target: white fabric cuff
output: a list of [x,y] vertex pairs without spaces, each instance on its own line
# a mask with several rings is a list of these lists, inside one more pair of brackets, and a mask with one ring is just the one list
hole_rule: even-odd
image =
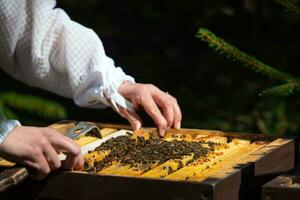
[[21,126],[20,122],[16,120],[4,120],[0,122],[0,145],[9,134],[16,126]]
[[136,112],[131,102],[127,100],[121,95],[118,92],[118,88],[123,82],[128,81],[135,83],[135,79],[130,76],[122,74],[122,75],[114,77],[113,80],[106,81],[104,85],[99,84],[99,80],[101,80],[101,73],[95,71],[86,76],[88,77],[79,87],[74,94],[74,101],[78,106],[92,108],[103,108],[109,106],[113,108],[117,112],[120,114],[118,106],[122,107],[132,112]]
[[135,112],[135,110],[132,104],[132,103],[127,100],[121,95],[119,94],[118,89],[121,84],[126,81],[129,81],[135,83],[134,79],[131,77],[127,75],[123,77],[123,78],[113,82],[111,84],[104,93],[106,98],[110,104],[110,105],[114,110],[120,114],[121,114],[119,110],[118,106],[120,106],[128,110],[128,111]]

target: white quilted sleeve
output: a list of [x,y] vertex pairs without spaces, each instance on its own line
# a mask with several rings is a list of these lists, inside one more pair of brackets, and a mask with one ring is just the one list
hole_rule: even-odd
[[101,41],[94,31],[79,24],[71,20],[65,12],[59,8],[55,8],[56,0],[0,0],[0,67],[6,72],[17,79],[35,87],[41,88],[66,97],[72,98],[77,105],[85,107],[100,108],[108,106],[113,106],[117,111],[117,105],[127,108],[133,111],[131,103],[125,100],[117,91],[121,83],[128,80],[134,82],[133,78],[125,74],[120,67],[116,67],[112,59],[106,56],[103,46]]

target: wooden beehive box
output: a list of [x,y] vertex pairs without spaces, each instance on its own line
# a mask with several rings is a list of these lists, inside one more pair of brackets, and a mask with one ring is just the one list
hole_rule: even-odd
[[[184,165],[178,168],[178,163],[172,161],[158,165],[144,171],[140,171],[127,166],[121,165],[111,166],[108,170],[104,168],[103,171],[92,173],[81,171],[66,171],[53,174],[46,180],[45,184],[40,190],[38,194],[39,198],[52,199],[165,199],[215,199],[240,199],[248,196],[249,192],[267,182],[275,174],[287,171],[294,167],[296,143],[293,138],[286,138],[266,135],[254,134],[247,134],[231,133],[219,131],[187,129],[181,129],[179,130],[170,130],[165,139],[176,138],[181,135],[185,135],[192,140],[212,140],[226,143],[225,150],[221,148],[222,153],[214,155],[194,165]],[[98,123],[99,127],[109,132],[119,131],[121,129],[131,129],[127,126]],[[59,123],[51,126],[63,134],[75,124],[71,122],[69,123]],[[172,166],[172,172],[165,173],[163,165]],[[152,129],[142,129],[137,134],[143,134],[154,130]],[[89,140],[82,140],[84,144]]]
[[264,185],[263,184],[262,191],[262,196],[261,196],[263,200],[279,200],[283,199],[288,200],[298,200],[300,197],[300,166],[297,166],[295,169],[288,173],[283,174],[279,176],[278,176],[269,182]]

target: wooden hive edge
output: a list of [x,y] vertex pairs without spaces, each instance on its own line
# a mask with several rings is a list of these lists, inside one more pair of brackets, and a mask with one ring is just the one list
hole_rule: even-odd
[[287,199],[292,200],[297,200],[299,199],[300,191],[300,187],[298,186],[294,187],[294,179],[295,177],[287,175],[282,175],[277,177],[269,182],[263,185],[262,188],[261,199],[266,200],[270,200],[268,199],[275,200]]
[[273,141],[262,148],[252,153],[246,157],[245,158],[244,162],[253,163],[254,163],[255,176],[259,176],[271,174],[280,173],[287,171],[293,168],[295,164],[295,147],[294,140],[288,139],[280,138]]
[[[61,199],[70,199],[74,200],[85,199],[101,199],[105,197],[108,199],[128,199],[130,198],[137,199],[139,195],[143,195],[143,199],[172,199],[178,197],[185,199],[193,199],[200,198],[205,195],[213,195],[213,186],[206,183],[189,183],[182,181],[172,181],[144,178],[134,178],[123,176],[89,174],[85,172],[61,172],[51,177],[39,195],[40,198]],[[175,189],[177,193],[173,193]]]
[[275,199],[273,200],[282,199],[288,199],[286,198],[293,199],[298,199],[300,195],[300,186],[299,182],[300,178],[300,166],[298,165],[297,167],[285,174],[282,174],[273,179],[267,183],[263,185],[262,190],[262,199]]

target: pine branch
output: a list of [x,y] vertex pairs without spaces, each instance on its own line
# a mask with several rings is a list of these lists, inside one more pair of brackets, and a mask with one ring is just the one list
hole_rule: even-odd
[[45,118],[52,119],[61,119],[66,118],[66,112],[63,106],[55,102],[37,97],[29,95],[20,94],[13,92],[8,92],[6,93],[1,93],[0,96],[0,100],[4,106],[8,106],[16,110],[27,112],[32,114],[36,114]]
[[256,72],[266,75],[271,78],[277,79],[283,82],[292,83],[290,82],[295,82],[295,78],[289,74],[280,71],[269,66],[258,60],[254,57],[247,54],[241,51],[237,48],[228,43],[222,39],[218,37],[207,29],[203,28],[200,28],[196,36],[206,43],[218,53],[227,55],[228,58],[230,58],[235,61],[238,61],[245,65],[245,66],[250,68]]
[[300,16],[300,8],[294,4],[294,3],[288,0],[276,0],[276,2],[280,4],[286,8],[285,11],[286,11],[296,16]]
[[260,95],[266,95],[283,96],[288,96],[292,94],[295,90],[300,88],[300,87],[299,83],[295,83],[290,83],[284,84],[277,86],[271,88],[263,91]]

